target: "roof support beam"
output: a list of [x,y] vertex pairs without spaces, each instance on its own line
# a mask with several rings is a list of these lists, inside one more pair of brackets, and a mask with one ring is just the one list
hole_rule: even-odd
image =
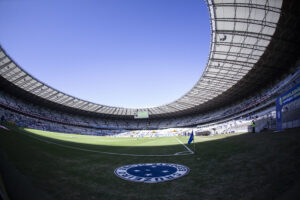
[[[22,76],[21,76],[13,81],[11,82],[15,84],[17,83],[24,78],[24,80],[27,76],[27,74],[26,74]],[[26,83],[26,80],[23,81]]]
[[[32,79],[30,79],[25,82],[27,83],[25,83],[21,86],[22,88],[23,89],[27,91],[29,91],[27,90],[38,83],[34,80]],[[31,82],[32,81],[34,82],[26,86],[25,85]]]
[[276,13],[280,13],[280,8],[263,5],[257,4],[251,3],[253,4],[245,3],[215,3],[214,6],[217,10],[218,7],[243,7],[253,9],[253,8],[258,9],[271,11]]
[[8,58],[6,55],[0,58],[0,62],[1,62],[6,58]]
[[73,101],[73,103],[76,103],[74,101],[77,100],[76,98],[72,97],[73,98],[69,100],[64,103],[66,105],[73,107],[72,103],[71,105],[67,105],[69,104]]
[[21,73],[22,71],[21,70],[13,74],[6,78],[7,80],[11,81],[11,79],[12,79]]
[[250,37],[258,39],[263,39],[268,41],[270,40],[272,36],[270,35],[254,32],[237,31],[235,30],[216,30],[212,32],[215,32],[217,34],[230,35],[234,36],[236,35],[246,37]]
[[13,61],[10,61],[0,66],[0,70],[4,68],[13,63]]
[[[275,28],[277,24],[273,22],[268,21],[264,22],[259,20],[257,20],[246,18],[235,18],[234,20],[235,24],[236,22],[249,24],[262,25],[266,27]],[[220,22],[233,22],[232,19],[233,18],[215,18],[215,21]]]
[[46,96],[43,98],[50,99],[52,98],[59,93],[57,90],[56,92],[48,96]]
[[235,47],[239,48],[248,49],[252,50],[259,51],[263,52],[264,51],[266,47],[265,46],[257,45],[255,43],[255,45],[243,43],[225,42],[218,41],[214,41],[213,44],[215,44],[217,46],[224,46]]
[[[3,77],[7,76],[5,75],[16,69],[17,67],[15,64],[14,66],[8,69],[0,75]],[[10,80],[8,78],[5,79]],[[12,77],[14,75],[13,73]]]
[[45,85],[43,84],[42,84],[38,86],[28,91],[28,92],[32,93],[41,88]]

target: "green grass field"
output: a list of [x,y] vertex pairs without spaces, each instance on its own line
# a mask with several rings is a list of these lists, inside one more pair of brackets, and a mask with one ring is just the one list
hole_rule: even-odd
[[[228,199],[290,199],[288,196],[299,183],[300,173],[300,129],[287,130],[279,133],[240,134],[196,137],[195,142],[195,154],[173,155],[179,152],[187,152],[187,150],[178,140],[186,144],[189,137],[139,138],[120,138],[78,135],[74,134],[65,134],[10,127],[10,132],[0,128],[0,171],[8,196],[12,199],[106,199]],[[123,165],[158,162],[183,164],[189,167],[191,171],[187,176],[171,181],[154,184],[136,183],[123,180],[114,175],[114,169]],[[194,151],[193,144],[188,146]]]

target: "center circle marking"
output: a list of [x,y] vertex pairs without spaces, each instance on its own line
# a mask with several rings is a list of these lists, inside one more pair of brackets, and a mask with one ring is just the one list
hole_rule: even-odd
[[163,182],[173,180],[181,177],[189,173],[189,168],[183,165],[176,164],[170,163],[145,163],[141,164],[134,164],[130,165],[122,166],[114,170],[115,175],[125,180],[134,182],[153,183]]

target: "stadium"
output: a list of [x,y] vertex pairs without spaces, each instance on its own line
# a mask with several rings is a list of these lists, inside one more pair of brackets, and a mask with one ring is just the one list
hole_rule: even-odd
[[[296,0],[206,0],[210,21],[211,37],[209,54],[204,71],[195,85],[178,99],[160,106],[145,108],[132,108],[118,107],[87,101],[60,91],[31,75],[12,59],[14,52],[5,51],[5,46],[0,46],[0,115],[1,119],[0,140],[0,198],[6,199],[189,199],[296,199],[300,197],[300,75],[300,2]],[[160,174],[152,179],[128,175],[117,171],[127,166],[148,171],[148,167],[184,170],[185,174],[164,177]],[[152,177],[150,173],[144,175]]]

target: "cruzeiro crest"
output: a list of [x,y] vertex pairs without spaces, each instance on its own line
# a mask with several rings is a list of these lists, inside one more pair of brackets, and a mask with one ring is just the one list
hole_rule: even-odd
[[155,183],[173,180],[181,177],[189,173],[189,168],[183,165],[167,163],[146,163],[142,164],[135,164],[123,166],[119,167],[120,168],[115,169],[114,173],[119,177],[126,180],[136,182],[151,183]]

